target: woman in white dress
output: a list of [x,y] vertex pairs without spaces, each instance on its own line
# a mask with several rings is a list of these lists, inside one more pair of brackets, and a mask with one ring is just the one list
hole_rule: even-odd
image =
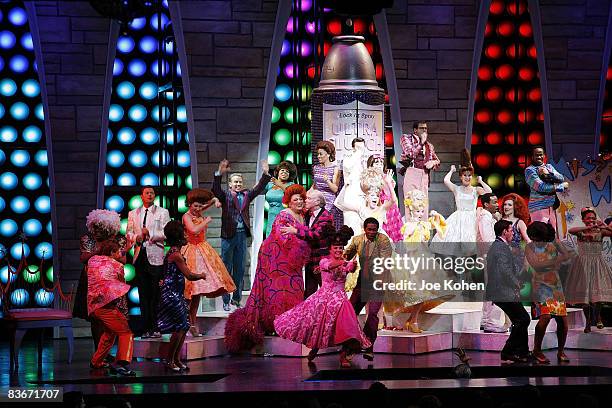
[[451,182],[452,174],[457,170],[453,164],[444,179],[444,184],[454,195],[457,210],[447,218],[447,228],[446,235],[436,234],[431,241],[430,250],[435,253],[443,255],[456,256],[472,256],[477,254],[476,239],[476,212],[478,196],[493,191],[478,175],[477,182],[482,186],[472,187],[471,185],[473,170],[468,150],[464,149],[462,153],[462,165],[459,171],[461,185],[456,185]]
[[351,227],[355,232],[356,236],[360,234],[363,228],[360,222],[360,215],[355,207],[364,201],[365,196],[360,184],[360,179],[364,170],[365,153],[366,151],[365,140],[361,138],[356,138],[352,140],[353,151],[345,155],[342,161],[342,172],[344,184],[335,200],[334,205],[343,212],[344,225]]

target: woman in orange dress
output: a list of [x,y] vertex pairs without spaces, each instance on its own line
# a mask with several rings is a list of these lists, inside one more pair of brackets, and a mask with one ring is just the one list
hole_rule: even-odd
[[182,220],[185,229],[187,244],[183,246],[181,252],[185,259],[189,270],[195,273],[205,275],[204,279],[193,281],[186,281],[184,295],[190,301],[189,312],[190,327],[189,332],[193,337],[201,336],[195,325],[197,312],[201,296],[212,298],[235,291],[236,287],[221,258],[205,239],[206,233],[211,217],[203,217],[202,212],[214,205],[219,208],[220,204],[210,190],[197,188],[190,191],[187,195],[187,203],[189,210],[183,215]]

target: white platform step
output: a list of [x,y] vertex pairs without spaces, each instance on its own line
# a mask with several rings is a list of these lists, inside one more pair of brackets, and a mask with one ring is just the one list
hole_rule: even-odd
[[[306,357],[310,351],[308,347],[279,337],[269,336],[265,336],[263,344],[255,347],[251,351],[251,355],[259,355],[272,357],[272,356],[295,357]],[[320,349],[318,353],[320,355],[324,354],[337,353],[340,349],[340,347],[333,347],[329,348]]]
[[[182,358],[186,360],[191,360],[226,355],[227,351],[224,344],[224,336],[204,336],[195,338],[191,337],[187,337],[181,351]],[[156,358],[164,358],[167,353],[170,339],[170,335],[163,335],[162,338],[154,339],[150,338],[146,339],[135,338],[134,343],[134,357],[138,357],[151,359]]]
[[379,330],[377,339],[374,345],[374,351],[377,353],[385,353],[408,354],[412,355],[452,349],[453,339],[452,333],[448,332],[441,333],[431,332],[426,332],[418,334],[407,331],[387,330]]

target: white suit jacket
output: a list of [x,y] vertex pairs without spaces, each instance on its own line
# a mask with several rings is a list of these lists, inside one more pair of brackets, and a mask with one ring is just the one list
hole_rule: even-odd
[[[147,252],[148,260],[151,265],[163,265],[164,253],[164,244],[165,236],[163,230],[166,224],[170,221],[169,212],[165,209],[156,205],[152,205],[149,209],[146,222],[146,226],[149,231],[149,239],[143,243],[142,247],[147,247]],[[129,237],[131,233],[134,236],[140,235],[142,231],[142,219],[145,210],[143,206],[129,212],[128,217],[128,222],[126,234]],[[133,263],[138,257],[142,246],[135,245]]]

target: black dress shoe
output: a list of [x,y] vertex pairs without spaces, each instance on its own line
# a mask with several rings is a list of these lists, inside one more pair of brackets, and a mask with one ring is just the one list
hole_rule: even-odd
[[111,366],[110,369],[111,374],[116,374],[122,376],[136,376],[136,374],[132,369],[131,371],[128,367],[120,366]]
[[501,355],[501,360],[504,361],[510,361],[520,363],[526,363],[529,361],[528,360],[527,356],[520,356],[514,353],[506,353],[502,352]]

